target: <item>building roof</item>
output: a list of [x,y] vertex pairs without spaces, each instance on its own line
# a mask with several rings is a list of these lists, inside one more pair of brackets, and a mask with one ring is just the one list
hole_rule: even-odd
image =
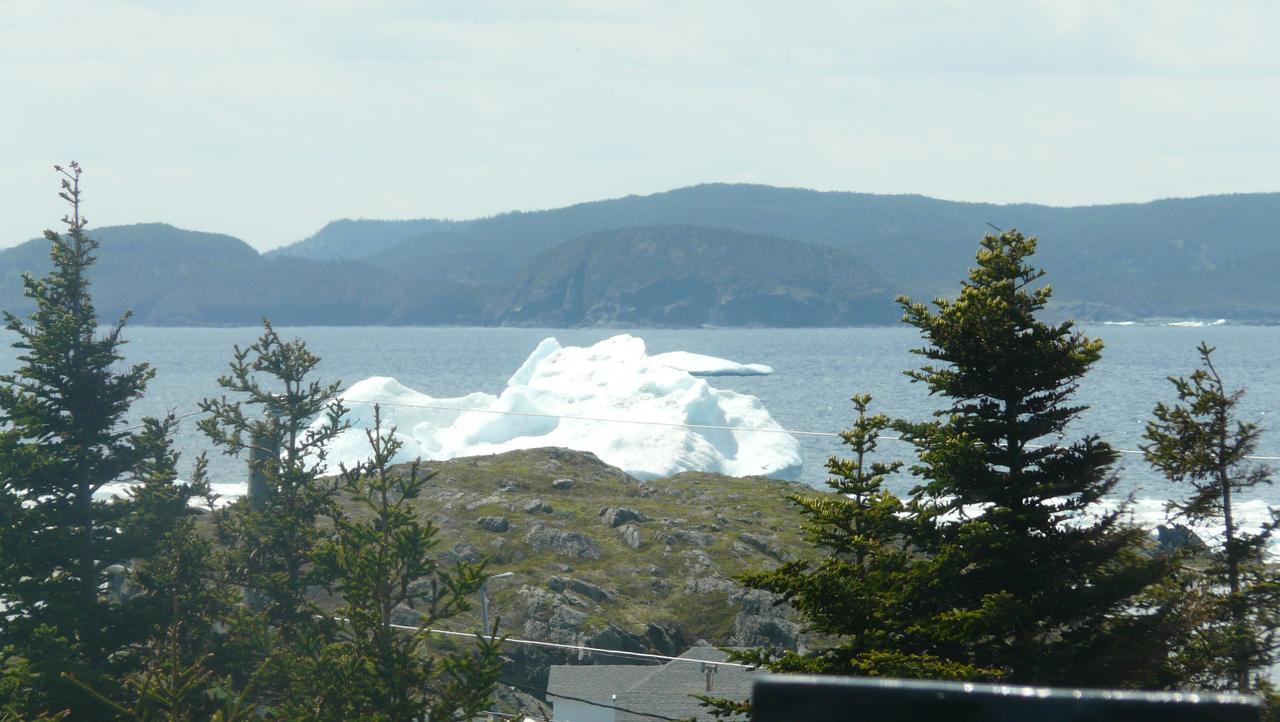
[[[712,716],[693,695],[707,694],[711,696],[740,700],[749,699],[754,675],[752,671],[738,666],[717,665],[713,663],[727,661],[728,654],[714,647],[691,647],[680,659],[697,660],[701,663],[672,661],[616,697],[615,705],[632,711],[617,711],[614,722],[653,722],[653,718],[635,713],[643,712],[675,719],[695,718],[701,720],[711,720]],[[706,690],[710,676],[711,691]],[[709,666],[715,670],[709,674],[706,670]]]
[[[688,649],[680,658],[659,667],[621,665],[551,666],[548,688],[549,696],[565,695],[587,699],[616,707],[615,722],[653,722],[653,718],[642,713],[677,719],[691,718],[712,719],[709,713],[693,695],[703,694],[734,699],[748,699],[754,677],[752,671],[741,667],[723,665],[729,655],[712,646],[699,646]],[[711,682],[711,692],[707,692],[708,676]],[[708,675],[708,667],[715,669]]]
[[550,669],[547,687],[548,697],[579,698],[612,705],[613,696],[643,680],[661,667],[655,665],[552,665]]

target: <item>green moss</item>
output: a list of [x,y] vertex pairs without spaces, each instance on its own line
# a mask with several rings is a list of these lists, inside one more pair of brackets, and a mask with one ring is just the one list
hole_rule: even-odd
[[[518,636],[532,611],[523,607],[521,587],[547,588],[551,576],[580,580],[607,590],[611,599],[598,603],[578,593],[575,607],[588,614],[579,631],[586,633],[611,623],[639,634],[649,622],[677,625],[691,639],[704,638],[714,643],[727,643],[737,611],[725,591],[685,595],[684,588],[691,579],[710,576],[730,578],[777,564],[777,560],[743,546],[738,537],[744,533],[767,536],[783,552],[799,556],[810,552],[800,539],[800,516],[785,497],[797,491],[819,493],[797,484],[762,478],[736,478],[704,473],[689,473],[640,483],[588,454],[557,449],[537,449],[430,464],[437,474],[416,506],[421,513],[434,519],[440,530],[438,551],[445,552],[457,546],[489,558],[491,573],[514,571],[514,576],[490,585],[491,612],[502,619],[502,630]],[[599,544],[599,559],[564,556],[526,544],[525,537],[537,524],[582,534]],[[607,506],[625,506],[641,512],[648,520],[637,523],[642,539],[639,550],[627,546],[619,531],[604,524],[599,511]],[[510,530],[494,534],[474,524],[480,516],[506,516]],[[468,631],[478,627],[479,599],[471,612],[453,621],[452,627]],[[523,511],[535,498],[551,505],[552,513]],[[554,489],[552,482],[566,478],[574,481],[569,490]],[[710,539],[704,547],[696,543],[699,536]]]

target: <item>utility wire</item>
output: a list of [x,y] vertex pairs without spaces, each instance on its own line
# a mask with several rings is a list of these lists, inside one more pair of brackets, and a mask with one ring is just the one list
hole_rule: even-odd
[[548,690],[512,683],[506,683],[513,687],[532,694],[543,694],[567,700],[575,701],[594,706],[660,720],[667,722],[687,722],[689,718],[675,718],[649,712],[640,711],[594,701],[583,698],[557,693],[553,693]]
[[[450,636],[487,639],[501,643],[508,643],[557,648],[580,652],[585,651],[629,658],[695,663],[720,666],[737,667],[750,670],[757,669],[753,666],[739,663],[711,661],[665,655],[568,644],[481,634],[477,633],[389,623],[387,627],[400,630]],[[329,616],[334,621],[349,623],[349,619],[337,616]]]
[[[371,405],[462,413],[473,413],[605,423],[642,425],[701,430],[724,431],[746,433],[768,433],[810,437],[842,439],[841,433],[788,429],[780,427],[738,427],[723,425],[695,424],[639,419],[627,419],[489,409],[469,409],[430,404],[413,404],[401,402],[340,399],[341,403]],[[1280,455],[1250,455],[1243,458],[1258,461],[1280,461]],[[1146,453],[1139,449],[1113,448],[1111,450],[1119,454],[1140,455]],[[881,435],[876,437],[879,441],[907,441],[902,436]],[[175,416],[173,420],[182,420],[203,412],[199,410]],[[1036,450],[1054,446],[1046,444],[1028,444],[1024,448]],[[139,424],[121,430],[128,431],[142,429],[146,424]]]
[[739,663],[711,661],[664,655],[628,651],[534,640],[504,637],[430,628],[421,628],[407,625],[389,624],[392,628],[409,631],[420,631],[445,636],[455,636],[473,638],[478,636],[502,643],[507,643],[563,649],[571,651],[588,652],[634,659],[659,660],[666,662],[681,662],[743,668],[749,670],[756,669],[753,666]]
[[[843,439],[842,433],[825,432],[766,427],[736,427],[724,425],[691,424],[651,420],[580,416],[490,409],[468,409],[428,404],[413,404],[398,402],[340,399],[341,403],[373,405],[466,413],[479,413],[604,423],[633,424],[681,428],[697,430],[712,430],[751,433],[772,433],[802,436]],[[1280,456],[1251,455],[1246,457],[1251,460],[1280,461]],[[889,441],[907,441],[902,436],[879,435],[876,440]],[[1118,454],[1144,454],[1143,450],[1111,448]],[[1034,449],[1048,448],[1053,445],[1040,445],[1028,444],[1023,448]]]
[[[701,665],[735,667],[751,671],[757,670],[754,666],[737,663],[713,661],[601,648],[505,637],[431,628],[426,628],[390,623],[388,627],[400,630],[450,636],[487,639],[501,643],[508,643],[557,648],[598,653],[623,657],[678,662],[696,663]],[[671,722],[684,722],[684,719],[665,716],[598,702],[583,698],[552,692],[547,689],[509,683],[512,687],[534,694],[547,695],[609,709]],[[336,621],[347,622],[345,617],[330,617]]]
[[829,432],[802,431],[765,427],[755,428],[697,424],[636,419],[625,419],[556,414],[489,409],[464,409],[444,406],[395,402],[339,399],[344,403],[373,405],[446,411],[461,413],[481,413],[527,417],[607,423],[633,424],[694,429],[786,434],[804,436],[840,438],[840,434]]
[[[178,421],[203,413],[201,409],[194,411],[171,417],[173,421]],[[121,432],[126,432],[138,430],[145,428],[145,422],[121,429]]]

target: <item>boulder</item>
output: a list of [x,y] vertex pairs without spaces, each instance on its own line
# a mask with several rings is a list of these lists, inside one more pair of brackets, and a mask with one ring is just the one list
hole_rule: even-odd
[[648,517],[641,512],[632,508],[626,507],[602,507],[599,514],[605,524],[612,528],[616,528],[630,522],[641,522],[648,521]]
[[480,561],[481,556],[478,550],[470,544],[463,542],[457,542],[450,549],[441,553],[440,560],[448,564],[455,564],[459,562],[465,562],[472,563]]
[[612,600],[612,595],[600,586],[577,579],[571,578],[566,581],[566,586],[569,590],[583,595],[597,602],[606,602]]
[[510,524],[508,518],[501,516],[485,516],[477,519],[475,523],[479,527],[488,531],[496,533],[502,533],[510,530]]
[[672,656],[677,656],[683,653],[688,647],[687,640],[681,631],[677,627],[658,624],[650,622],[647,626],[644,635],[651,648],[661,654]]
[[751,533],[743,532],[738,535],[738,540],[758,552],[762,553],[779,561],[786,561],[790,555],[785,552],[774,538],[767,537]]
[[619,533],[622,539],[627,546],[632,549],[638,549],[641,545],[641,535],[639,527],[634,524],[627,524],[619,529]]
[[523,510],[527,513],[551,513],[553,510],[552,506],[541,499],[533,499],[524,505]]
[[1181,524],[1161,525],[1156,527],[1157,551],[1161,553],[1170,553],[1183,550],[1199,553],[1207,549],[1206,543],[1190,528]]
[[585,559],[599,559],[601,555],[600,543],[585,535],[577,532],[568,532],[541,524],[536,524],[524,537],[524,542],[534,549],[550,551],[557,555]]
[[571,489],[575,482],[571,479],[565,478],[561,478],[553,481],[551,485],[554,490],[565,491]]

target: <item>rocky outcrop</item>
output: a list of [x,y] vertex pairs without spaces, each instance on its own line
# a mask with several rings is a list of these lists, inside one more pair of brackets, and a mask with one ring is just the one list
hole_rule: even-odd
[[[508,681],[542,688],[550,663],[626,663],[626,658],[593,654],[578,647],[598,647],[677,656],[698,638],[720,646],[761,644],[786,647],[804,642],[786,606],[774,606],[771,598],[744,589],[738,580],[747,572],[765,570],[806,550],[800,537],[801,519],[785,497],[803,488],[787,482],[696,474],[639,482],[591,454],[559,449],[536,449],[432,464],[435,474],[414,505],[438,530],[438,560],[444,565],[487,562],[486,574],[514,573],[488,585],[491,621],[498,620],[500,634],[567,645],[568,649],[505,644]],[[471,611],[440,626],[469,631],[479,628],[477,599]],[[396,610],[397,623],[415,624],[416,610]]]
[[601,555],[600,543],[582,533],[565,531],[537,523],[524,537],[524,542],[535,550],[546,550],[560,556],[588,559],[599,559]]
[[792,620],[792,610],[788,605],[780,604],[777,596],[765,591],[752,589],[739,591],[731,596],[730,601],[740,609],[735,617],[729,646],[750,647],[767,647],[777,649],[796,649],[800,641],[800,626]]
[[630,522],[641,522],[648,521],[648,518],[641,512],[629,507],[604,507],[600,510],[599,515],[604,523],[611,528],[615,528]]

